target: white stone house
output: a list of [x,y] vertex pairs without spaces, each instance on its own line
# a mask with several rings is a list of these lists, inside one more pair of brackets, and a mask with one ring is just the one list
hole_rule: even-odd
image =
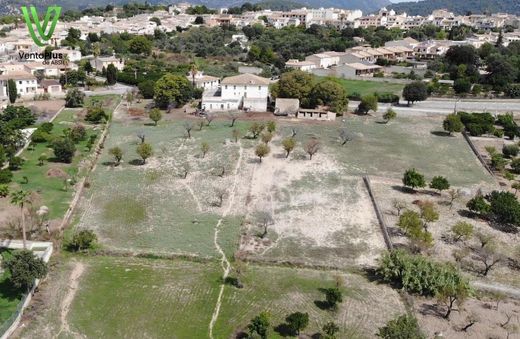
[[194,82],[196,88],[200,88],[204,90],[205,91],[214,89],[218,89],[220,83],[220,79],[216,77],[206,75],[205,76],[203,72],[197,72],[194,78],[192,75],[190,71],[187,77],[190,82]]
[[201,108],[207,111],[224,111],[241,109],[258,112],[266,112],[269,92],[268,88],[270,83],[269,79],[252,74],[243,74],[226,78],[221,81],[220,89],[210,93],[205,93],[202,99]]
[[37,92],[38,86],[37,81],[35,76],[28,72],[22,71],[13,71],[0,75],[0,99],[4,100],[8,98],[8,80],[11,79],[15,81],[18,95],[22,96],[34,96]]
[[108,67],[108,65],[112,64],[116,67],[115,68],[121,71],[124,69],[125,63],[123,59],[117,58],[113,56],[109,56],[111,57],[102,57],[94,58],[90,60],[91,65],[95,70],[100,72]]
[[304,71],[309,72],[316,68],[316,64],[314,62],[308,61],[300,61],[296,59],[291,59],[287,61],[285,65],[287,68],[296,69]]

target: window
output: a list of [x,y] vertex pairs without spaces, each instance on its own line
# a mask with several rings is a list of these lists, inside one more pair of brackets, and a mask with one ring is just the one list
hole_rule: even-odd
[[261,90],[261,86],[258,86],[258,90],[260,91]]
[[225,87],[226,91],[228,88],[228,86],[226,84]]
[[236,90],[236,85],[235,86],[234,84],[233,89]]

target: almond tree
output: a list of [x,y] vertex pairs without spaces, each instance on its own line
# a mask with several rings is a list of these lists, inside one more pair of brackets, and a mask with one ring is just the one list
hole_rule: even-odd
[[193,128],[193,124],[190,122],[185,122],[184,124],[184,128],[187,134],[187,137],[190,138],[191,138],[191,132]]
[[110,149],[109,150],[109,154],[113,156],[115,160],[115,166],[118,166],[120,163],[123,157],[123,152],[121,148],[119,147],[114,147]]
[[208,143],[206,142],[202,142],[201,146],[202,158],[204,158],[208,151],[209,151],[210,147]]
[[234,112],[230,112],[228,115],[228,117],[231,122],[230,127],[234,127],[234,125],[236,121],[238,118],[238,114]]
[[286,153],[286,158],[288,158],[290,154],[294,149],[296,144],[295,139],[291,137],[287,137],[289,138],[285,138],[282,142],[282,146]]
[[232,137],[234,138],[236,144],[238,142],[238,138],[239,138],[241,134],[239,130],[237,129],[233,129],[232,133]]
[[308,155],[309,153],[310,159],[311,161],[312,159],[312,157],[317,153],[320,148],[320,144],[319,140],[315,138],[310,138],[305,146],[305,150]]
[[255,154],[259,157],[260,161],[261,162],[262,162],[262,158],[266,156],[270,151],[270,150],[269,146],[263,143],[262,143],[258,145],[255,150]]

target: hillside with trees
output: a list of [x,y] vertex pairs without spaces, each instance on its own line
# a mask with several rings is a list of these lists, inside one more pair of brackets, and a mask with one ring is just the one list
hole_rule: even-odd
[[464,15],[471,13],[475,14],[503,12],[520,15],[520,2],[516,0],[468,0],[462,1],[440,0],[423,0],[425,1],[411,2],[404,2],[388,6],[393,9],[398,13],[405,12],[410,15],[420,15],[425,16],[430,14],[434,10],[444,8],[455,13],[455,14]]

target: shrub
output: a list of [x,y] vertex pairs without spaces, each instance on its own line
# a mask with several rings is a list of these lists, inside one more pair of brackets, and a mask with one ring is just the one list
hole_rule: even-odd
[[76,143],[77,143],[86,139],[87,135],[87,132],[85,126],[80,124],[75,124],[70,131],[70,138]]
[[97,236],[93,231],[89,230],[81,230],[73,235],[72,239],[68,246],[70,250],[75,251],[82,251],[92,249],[94,245],[97,240]]
[[97,124],[102,122],[108,120],[108,116],[104,110],[102,108],[98,107],[91,107],[92,108],[89,108],[86,117],[85,115],[85,120],[92,123]]
[[392,93],[378,93],[377,96],[378,102],[385,103],[398,103],[400,98],[399,96]]
[[518,174],[519,172],[520,174],[520,158],[514,158],[511,162],[511,164],[510,165],[514,172]]
[[451,284],[462,284],[465,289],[470,290],[469,282],[463,278],[454,266],[448,263],[442,263],[436,262],[419,255],[413,255],[401,250],[394,250],[383,255],[380,262],[377,272],[383,281],[397,284],[410,293],[415,293],[425,296],[435,296],[447,286]]
[[377,336],[386,339],[426,339],[426,337],[420,328],[417,319],[412,315],[404,314],[395,319],[391,320],[383,327],[379,328]]
[[504,170],[507,163],[507,160],[503,158],[502,154],[496,153],[491,156],[491,166],[496,170],[500,171]]
[[8,196],[9,194],[9,186],[4,184],[0,185],[0,197],[4,198]]
[[494,136],[498,138],[503,138],[504,134],[504,131],[501,129],[495,129],[495,131],[493,133]]
[[442,192],[442,190],[446,190],[450,188],[450,185],[447,179],[441,176],[435,176],[432,180],[429,187],[437,190],[440,192]]
[[519,152],[519,146],[515,144],[512,144],[508,145],[504,145],[502,149],[502,152],[505,157],[510,158],[517,156]]
[[466,206],[469,210],[473,212],[483,216],[487,215],[490,211],[491,207],[482,195],[478,195],[473,198],[469,200]]
[[490,205],[490,211],[494,219],[498,222],[504,224],[513,225],[517,226],[520,225],[520,204],[514,194],[510,192],[498,191],[493,191],[488,197]]
[[11,171],[15,171],[20,169],[22,166],[25,160],[20,157],[14,156],[16,157],[12,157],[9,161],[9,168]]
[[76,149],[74,142],[69,138],[61,138],[54,140],[51,146],[54,152],[55,157],[58,161],[66,163],[70,163],[74,156]]
[[31,137],[31,141],[35,143],[41,143],[48,142],[50,141],[52,137],[49,133],[42,130],[38,128],[32,135]]
[[7,184],[11,182],[12,180],[13,175],[11,171],[8,169],[0,169],[0,184]]
[[65,100],[65,106],[71,108],[79,107],[83,106],[85,95],[83,92],[76,88],[71,88],[73,89],[68,90]]

